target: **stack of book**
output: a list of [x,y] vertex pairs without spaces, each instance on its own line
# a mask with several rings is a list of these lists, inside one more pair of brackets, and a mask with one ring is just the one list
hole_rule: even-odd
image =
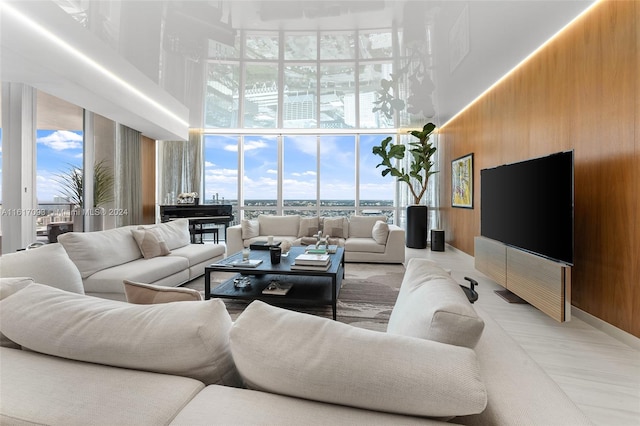
[[327,271],[331,265],[330,255],[325,253],[324,254],[310,253],[305,253],[297,256],[294,261],[291,265],[291,270],[304,270],[323,271]]
[[331,254],[335,254],[337,251],[338,246],[336,245],[311,245],[307,247],[305,251],[308,253],[317,254],[324,254],[328,253]]

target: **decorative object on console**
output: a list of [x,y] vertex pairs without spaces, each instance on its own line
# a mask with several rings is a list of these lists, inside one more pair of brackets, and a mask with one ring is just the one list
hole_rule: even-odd
[[198,197],[198,193],[196,192],[191,192],[189,193],[180,193],[178,196],[178,204],[198,204],[199,199]]
[[473,153],[471,153],[456,159],[452,161],[451,168],[452,177],[451,175],[452,200],[451,202],[452,207],[467,208],[473,209]]
[[[413,136],[418,138],[418,142],[410,142],[406,145],[402,144],[390,144],[395,137],[390,136],[381,141],[380,145],[374,146],[371,151],[382,158],[381,162],[376,167],[383,166],[382,176],[390,175],[407,184],[414,199],[414,205],[407,207],[407,219],[406,246],[412,248],[426,248],[427,242],[427,217],[426,206],[420,205],[427,189],[429,177],[438,172],[432,170],[434,163],[432,159],[437,149],[428,139],[436,127],[434,123],[426,123],[421,131],[415,130],[408,132]],[[397,168],[394,164],[396,160],[404,160],[407,146],[410,148],[409,170],[405,170],[404,166]],[[415,212],[411,212],[413,206],[418,208]]]

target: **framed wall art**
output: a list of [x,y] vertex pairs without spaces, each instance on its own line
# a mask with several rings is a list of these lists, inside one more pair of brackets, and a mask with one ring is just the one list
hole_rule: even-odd
[[452,177],[451,185],[452,191],[452,207],[465,208],[473,209],[473,153],[471,153],[453,160],[451,169]]

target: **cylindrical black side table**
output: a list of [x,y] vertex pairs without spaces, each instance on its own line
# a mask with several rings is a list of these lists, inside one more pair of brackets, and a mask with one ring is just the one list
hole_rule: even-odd
[[407,207],[407,218],[406,241],[406,247],[411,248],[423,249],[427,247],[427,214],[428,210],[427,206],[421,205],[412,205]]

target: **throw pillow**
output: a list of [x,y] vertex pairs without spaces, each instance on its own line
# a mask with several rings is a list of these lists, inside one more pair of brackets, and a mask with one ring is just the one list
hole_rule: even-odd
[[304,217],[300,219],[300,223],[297,238],[306,237],[312,237],[318,234],[319,226],[319,221],[318,217],[312,217],[308,218]]
[[259,237],[259,222],[256,220],[251,220],[243,219],[241,222],[241,227],[242,239],[244,240]]
[[345,218],[339,217],[337,218],[324,218],[323,223],[323,235],[332,237],[337,238],[349,238],[349,226],[348,222]]
[[474,348],[481,336],[484,326],[484,322],[478,315],[457,282],[443,269],[434,262],[425,259],[413,258],[409,260],[397,300],[390,317],[387,328],[388,333],[427,339],[449,344]]
[[[44,284],[74,293],[84,294],[84,287],[80,271],[68,255],[64,247],[59,243],[53,243],[34,249],[5,254],[0,257],[0,272],[3,277],[29,277],[38,283]],[[61,235],[82,234],[72,232]]]
[[138,229],[154,229],[157,233],[161,240],[165,241],[169,250],[172,250],[189,245],[191,242],[191,237],[189,229],[189,219],[178,219],[156,225],[139,226]]
[[75,294],[38,284],[33,284],[1,301],[0,331],[13,341],[30,350],[64,358],[113,366],[193,378],[207,384],[224,384],[236,386],[240,383],[229,348],[229,332],[232,322],[224,304],[220,299],[214,299],[197,303],[171,303],[151,305],[139,305]]
[[165,241],[160,236],[156,228],[151,228],[145,229],[132,230],[133,237],[138,245],[142,254],[145,259],[167,255],[171,253]]
[[373,410],[420,416],[444,417],[475,414],[483,411],[487,403],[487,394],[481,379],[475,352],[470,349],[424,340],[366,330],[324,318],[274,307],[256,300],[235,320],[230,333],[230,345],[233,357],[239,372],[246,385],[253,389],[312,400]]
[[372,232],[372,237],[378,244],[385,245],[386,243],[389,232],[389,227],[387,223],[380,220],[378,220],[373,227]]
[[198,290],[181,287],[170,287],[134,282],[128,280],[124,280],[125,295],[129,303],[138,304],[153,304],[166,303],[178,301],[199,301],[203,300],[202,296]]
[[377,221],[382,221],[386,223],[387,219],[385,216],[378,215],[374,216],[367,216],[351,215],[349,219],[349,237],[366,238],[372,238],[372,231],[374,226]]

